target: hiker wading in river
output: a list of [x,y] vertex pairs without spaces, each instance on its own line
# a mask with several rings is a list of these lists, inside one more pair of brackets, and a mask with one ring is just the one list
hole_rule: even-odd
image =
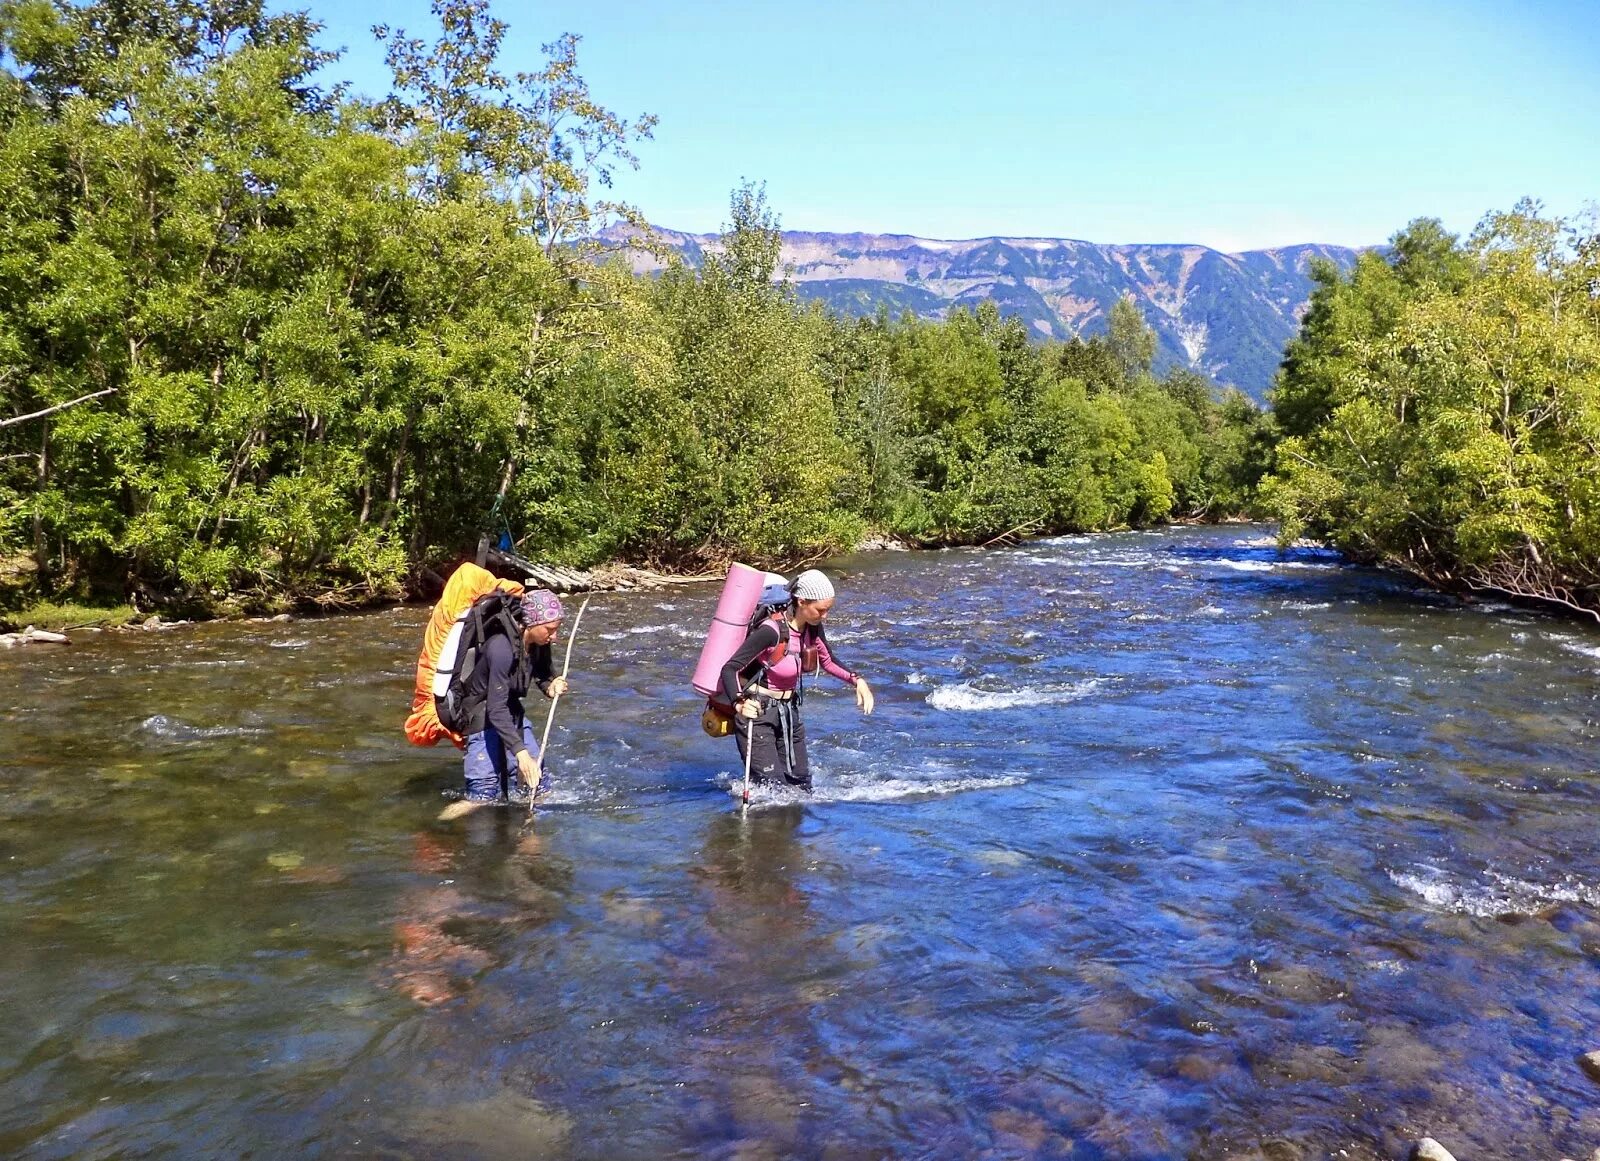
[[560,601],[553,592],[541,589],[527,592],[521,599],[523,629],[515,642],[502,633],[489,636],[463,689],[467,720],[464,761],[465,792],[460,805],[466,807],[504,801],[525,805],[538,788],[542,773],[540,748],[522,703],[529,689],[536,686],[548,699],[565,693],[567,681],[554,673],[551,645],[559,631],[564,612]]
[[752,783],[778,781],[810,793],[812,786],[801,712],[804,676],[825,672],[854,687],[858,707],[866,714],[873,712],[874,698],[866,681],[837,662],[827,644],[823,623],[836,602],[834,586],[819,569],[802,572],[788,586],[770,585],[764,590],[747,638],[721,670],[722,695],[736,708],[734,732],[742,760],[748,761]]

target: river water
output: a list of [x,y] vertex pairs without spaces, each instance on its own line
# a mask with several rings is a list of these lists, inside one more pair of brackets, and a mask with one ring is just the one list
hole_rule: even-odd
[[829,634],[838,655],[874,680],[879,712],[865,719],[836,682],[817,684],[806,708],[818,793],[804,804],[765,794],[743,818],[729,792],[735,747],[702,736],[688,679],[715,587],[594,596],[575,647],[573,688],[553,732],[550,795],[535,817],[501,808],[446,824],[436,818],[460,771],[454,751],[410,749],[401,736],[424,607],[289,624],[221,624],[100,637],[0,656],[8,697],[0,743],[0,1154],[29,1157],[738,1158],[1394,1158],[1425,1133],[1471,1159],[1586,1157],[1600,1142],[1600,1090],[1574,1059],[1600,1046],[1600,631],[1496,603],[1461,605],[1311,549],[1278,553],[1260,527],[1228,527],[1057,539],[1006,550],[879,554],[845,560]]

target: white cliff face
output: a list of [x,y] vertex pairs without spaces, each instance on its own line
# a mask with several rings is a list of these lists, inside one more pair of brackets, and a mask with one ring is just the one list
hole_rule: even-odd
[[1190,366],[1196,368],[1202,366],[1202,360],[1206,350],[1208,329],[1204,323],[1180,322],[1177,329],[1179,340],[1188,358]]
[[[952,240],[886,234],[791,232],[783,234],[780,260],[802,298],[821,300],[848,314],[872,313],[882,303],[895,315],[906,309],[924,318],[942,318],[951,308],[993,298],[1003,315],[1020,317],[1033,337],[1060,341],[1102,333],[1110,306],[1121,296],[1130,295],[1158,336],[1158,368],[1183,365],[1262,398],[1310,296],[1310,260],[1320,256],[1348,269],[1359,251],[1317,244],[1229,254],[1196,245],[1103,245],[1072,239],[999,237]],[[691,261],[717,248],[718,237],[659,230],[661,238]],[[638,253],[633,264],[641,273],[660,269],[660,260]]]

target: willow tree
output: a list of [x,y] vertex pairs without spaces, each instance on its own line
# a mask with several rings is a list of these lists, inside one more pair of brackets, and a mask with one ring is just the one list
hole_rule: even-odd
[[848,461],[828,386],[818,372],[821,338],[810,315],[797,307],[792,288],[779,269],[779,225],[760,188],[747,183],[732,192],[729,225],[698,269],[676,262],[659,280],[654,297],[672,350],[679,393],[687,401],[689,426],[684,432],[685,464],[691,475],[695,503],[675,529],[663,530],[662,555],[705,559],[741,550],[760,556],[793,558],[848,546],[860,528],[852,514],[838,510],[833,493]]
[[542,69],[506,80],[495,70],[501,31],[479,2],[437,4],[440,35],[430,45],[394,34],[395,93],[375,106],[318,84],[317,25],[302,13],[268,14],[257,0],[70,3],[66,0],[12,0],[0,5],[0,198],[9,226],[0,243],[0,549],[30,547],[51,588],[141,591],[153,598],[207,604],[243,590],[258,601],[393,592],[409,568],[471,544],[496,500],[532,511],[551,499],[535,429],[558,412],[568,378],[600,356],[625,361],[643,347],[616,318],[643,311],[633,280],[593,268],[568,245],[624,209],[604,200],[604,186],[654,120],[623,121],[593,101],[576,67],[576,39],[558,39]]
[[1332,340],[1333,328],[1303,331],[1297,356],[1313,375],[1286,368],[1290,395],[1317,401],[1304,411],[1303,431],[1282,442],[1269,496],[1287,538],[1309,533],[1357,556],[1403,567],[1443,587],[1492,590],[1553,601],[1600,617],[1600,293],[1600,236],[1592,225],[1547,217],[1526,201],[1509,212],[1490,214],[1460,250],[1434,251],[1426,266],[1449,276],[1414,279],[1399,293],[1408,252],[1399,245],[1389,259],[1394,279],[1364,278],[1382,297],[1374,308],[1355,282],[1325,282],[1312,314],[1336,301],[1373,322],[1368,334]]

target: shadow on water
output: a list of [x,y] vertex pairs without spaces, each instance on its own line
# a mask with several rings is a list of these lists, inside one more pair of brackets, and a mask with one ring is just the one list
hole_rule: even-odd
[[878,715],[862,719],[846,691],[820,683],[806,704],[818,792],[804,803],[770,792],[739,812],[735,747],[703,737],[687,680],[714,588],[594,597],[556,725],[543,805],[436,821],[461,772],[455,750],[411,750],[399,735],[424,608],[282,625],[212,625],[166,634],[87,637],[66,651],[0,657],[13,698],[0,733],[0,988],[0,1153],[46,1158],[136,1156],[766,1157],[1393,1158],[1425,1132],[1467,1157],[1584,1156],[1600,1142],[1600,1107],[1573,1054],[1600,1047],[1600,845],[1595,836],[1600,635],[1588,627],[1493,603],[1459,604],[1313,550],[1278,551],[1259,527],[1057,538],[1004,549],[851,558],[829,640],[878,690]]

